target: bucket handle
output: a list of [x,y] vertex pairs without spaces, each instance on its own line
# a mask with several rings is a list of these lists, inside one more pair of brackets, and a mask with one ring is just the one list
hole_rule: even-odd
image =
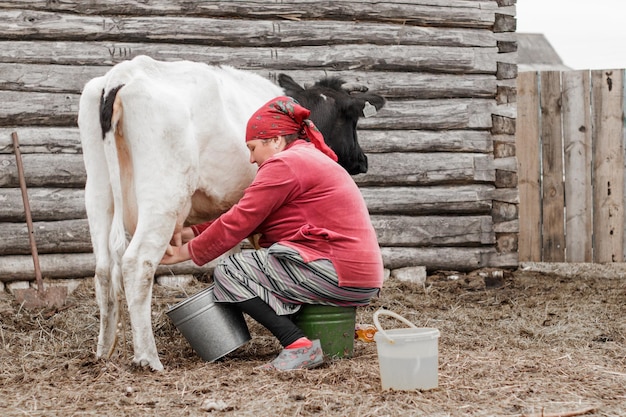
[[418,328],[414,324],[398,314],[388,310],[383,309],[379,309],[374,313],[373,318],[374,324],[377,329],[390,343],[394,343],[394,340],[389,337],[380,324],[378,317],[382,314],[391,316],[401,321],[407,325],[412,328]]

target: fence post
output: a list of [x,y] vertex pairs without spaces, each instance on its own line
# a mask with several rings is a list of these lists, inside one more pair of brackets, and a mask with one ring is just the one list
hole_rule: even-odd
[[522,72],[518,74],[517,85],[518,94],[517,99],[516,152],[518,161],[519,215],[519,225],[518,254],[520,262],[541,262],[541,207],[540,166],[539,111],[538,72]]

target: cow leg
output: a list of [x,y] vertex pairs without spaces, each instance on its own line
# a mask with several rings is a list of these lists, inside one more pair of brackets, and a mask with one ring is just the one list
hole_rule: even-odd
[[141,367],[149,366],[152,370],[159,371],[164,370],[159,358],[152,329],[151,312],[151,303],[154,275],[156,268],[155,263],[141,259],[123,261],[123,272],[126,300],[128,305],[132,331],[134,356],[133,363]]
[[116,344],[116,333],[119,320],[119,299],[121,295],[121,275],[119,263],[119,259],[115,260],[109,249],[109,237],[111,229],[113,200],[108,183],[103,178],[108,179],[108,175],[104,176],[89,175],[85,189],[86,210],[89,222],[93,251],[96,262],[94,281],[96,298],[99,307],[100,317],[100,324],[96,354],[97,358],[107,358],[111,356]]
[[[119,319],[119,298],[121,294],[121,279],[119,261],[115,262],[110,254],[108,242],[111,228],[113,200],[108,182],[101,180],[104,178],[108,179],[108,175],[104,176],[88,175],[85,190],[86,211],[89,223],[92,245],[96,263],[94,280],[96,297],[100,313],[100,326],[96,354],[97,358],[110,357],[116,344],[116,332]],[[94,168],[93,164],[88,168],[88,172]]]
[[97,250],[94,244],[94,252],[96,255],[96,267],[94,280],[96,299],[99,307],[100,315],[100,325],[97,345],[96,358],[107,358],[111,356],[116,344],[116,337],[117,325],[119,321],[119,308],[121,291],[118,285],[121,281],[120,268],[118,264],[113,264],[108,252],[108,250]]
[[123,257],[122,266],[124,289],[128,306],[132,330],[134,355],[133,363],[142,367],[148,366],[153,370],[157,371],[164,370],[158,355],[152,327],[151,312],[151,304],[153,285],[155,272],[169,242],[174,230],[175,219],[169,219],[165,216],[150,217],[141,219],[133,238]]
[[[91,243],[96,261],[96,267],[94,279],[97,300],[100,311],[100,331],[98,335],[98,343],[96,353],[97,358],[110,357],[115,347],[117,324],[119,320],[119,298],[121,294],[121,280],[119,262],[114,262],[109,251],[109,237],[111,229],[113,206],[113,201],[106,171],[101,171],[97,173],[91,172],[97,168],[95,159],[92,164],[87,167],[88,176],[85,186],[85,207],[89,224],[89,230],[91,234]],[[104,163],[104,160],[98,162]]]

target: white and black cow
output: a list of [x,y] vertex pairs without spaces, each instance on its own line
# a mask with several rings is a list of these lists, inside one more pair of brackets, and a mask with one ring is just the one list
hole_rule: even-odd
[[[250,163],[244,139],[246,123],[253,112],[270,99],[285,94],[284,90],[263,77],[226,66],[213,66],[187,61],[163,62],[140,56],[116,65],[105,75],[89,81],[85,86],[80,99],[78,122],[87,176],[85,201],[96,265],[95,286],[100,312],[100,325],[96,357],[108,357],[115,347],[120,299],[125,294],[131,322],[135,364],[157,370],[163,369],[158,355],[151,324],[151,301],[154,273],[172,237],[180,231],[185,223],[195,223],[213,219],[237,202],[255,175],[256,165]],[[335,121],[334,117],[346,117],[332,107],[342,99],[336,99],[312,110],[316,121],[323,127],[328,120],[334,126],[354,126],[357,120]],[[337,143],[354,141],[357,135],[349,129],[338,133],[328,133]],[[338,150],[346,162],[355,159]]]

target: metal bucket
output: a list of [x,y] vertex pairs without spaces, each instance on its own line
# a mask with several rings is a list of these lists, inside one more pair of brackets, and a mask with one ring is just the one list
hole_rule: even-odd
[[353,356],[355,328],[356,307],[343,307],[319,305],[302,305],[298,313],[296,314],[294,322],[300,327],[309,339],[319,339],[325,355],[337,357],[349,357]]
[[228,303],[215,303],[213,295],[213,285],[170,308],[166,313],[176,327],[183,335],[197,354],[205,361],[212,362],[228,354],[249,341],[251,337],[244,318],[241,311]]

